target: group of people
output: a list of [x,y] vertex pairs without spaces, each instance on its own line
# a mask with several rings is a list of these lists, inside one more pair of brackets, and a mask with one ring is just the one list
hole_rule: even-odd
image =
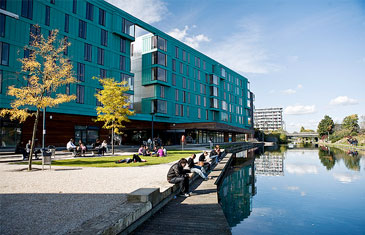
[[353,146],[357,146],[358,144],[358,140],[356,138],[348,137],[347,141],[348,141],[349,144]]
[[141,145],[139,149],[138,150],[138,155],[146,156],[150,156],[165,157],[167,156],[167,151],[165,147],[164,146],[160,146],[158,149],[155,145],[155,148],[154,146],[151,152],[150,149],[148,146]]
[[[23,142],[19,142],[16,147],[15,149],[15,153],[19,153],[23,155],[23,160],[28,160],[29,158],[31,147],[32,142],[30,139],[25,146],[25,149],[23,146]],[[41,153],[40,149],[34,149],[33,155],[34,154],[36,160],[38,160],[39,159],[38,154]]]
[[[196,154],[192,154],[190,158],[187,159],[183,158],[176,163],[171,166],[167,174],[167,181],[172,184],[176,184],[179,183],[181,187],[180,195],[185,197],[189,197],[191,195],[189,189],[189,178],[190,178],[188,173],[195,173],[199,175],[204,180],[209,180],[207,170],[210,171],[211,167],[210,163],[206,162],[206,157],[208,156],[208,152],[204,151],[199,157],[197,164],[195,163]],[[219,162],[222,156],[222,153],[220,149],[219,145],[216,145],[214,149],[210,153],[209,157],[212,161],[212,164],[215,164]]]
[[[68,151],[73,152],[75,156],[85,156],[87,149],[87,147],[80,139],[77,147],[74,143],[74,140],[71,138],[67,144],[66,147]],[[108,148],[106,140],[105,139],[102,143],[98,138],[95,143],[92,144],[92,149],[93,149],[97,150],[98,156],[104,155],[104,153],[108,151]]]

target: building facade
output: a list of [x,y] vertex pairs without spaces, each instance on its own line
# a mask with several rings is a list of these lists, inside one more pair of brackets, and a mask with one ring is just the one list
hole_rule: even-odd
[[[154,125],[154,137],[159,136],[165,144],[178,143],[181,135],[187,136],[187,142],[204,143],[211,139],[216,142],[225,142],[246,139],[253,134],[252,126],[253,120],[253,95],[249,88],[248,79],[212,59],[116,7],[104,1],[90,0],[21,0],[17,1],[1,0],[0,9],[0,108],[9,108],[13,98],[7,95],[7,87],[11,85],[20,86],[26,85],[21,72],[21,63],[16,59],[28,56],[28,52],[24,48],[31,40],[30,33],[48,35],[51,30],[59,29],[59,38],[65,38],[72,44],[64,54],[72,61],[78,83],[65,87],[63,92],[76,95],[76,100],[47,110],[45,119],[47,128],[46,145],[64,146],[69,138],[80,139],[89,144],[97,138],[110,140],[110,132],[101,128],[102,124],[92,121],[96,116],[96,107],[98,103],[94,94],[103,87],[92,77],[112,77],[119,81],[128,81],[129,87],[127,94],[130,98],[131,104],[130,108],[135,110],[135,115],[130,117],[131,122],[127,123],[124,132],[119,141],[123,143],[140,143],[151,136],[152,120]],[[20,140],[25,141],[31,137],[32,118],[22,124],[2,118],[0,122],[2,147],[14,146]],[[135,27],[140,27],[150,33],[139,38],[135,37]],[[37,138],[41,139],[42,132],[39,128]]]
[[254,127],[261,130],[266,131],[273,131],[278,130],[283,128],[283,118],[282,116],[283,108],[264,108],[260,109],[255,109],[254,112],[254,121],[255,119]]

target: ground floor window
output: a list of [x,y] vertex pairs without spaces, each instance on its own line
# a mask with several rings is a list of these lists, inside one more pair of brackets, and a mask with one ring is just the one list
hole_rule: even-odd
[[15,147],[21,139],[21,127],[19,123],[4,119],[0,119],[0,147],[4,148],[9,147]]
[[99,127],[91,126],[75,126],[75,144],[77,145],[79,141],[80,140],[88,145],[89,145],[96,142],[96,138],[97,140],[99,137]]

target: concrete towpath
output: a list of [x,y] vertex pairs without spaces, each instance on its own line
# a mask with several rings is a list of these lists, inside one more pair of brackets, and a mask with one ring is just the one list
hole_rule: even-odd
[[197,180],[192,186],[193,195],[187,198],[183,198],[179,197],[169,203],[161,210],[139,227],[133,234],[138,235],[149,234],[153,235],[170,234],[205,234],[218,235],[231,234],[231,231],[222,209],[218,202],[217,185],[214,184],[229,160],[231,154],[227,154],[209,175],[214,178],[207,181]]

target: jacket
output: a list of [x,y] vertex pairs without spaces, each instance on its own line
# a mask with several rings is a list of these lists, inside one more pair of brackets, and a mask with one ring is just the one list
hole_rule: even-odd
[[178,162],[176,163],[170,167],[170,168],[167,175],[167,179],[168,181],[172,179],[172,178],[179,177],[183,177],[184,173],[183,172],[183,168],[180,163],[181,162]]
[[194,159],[190,158],[188,160],[188,166],[191,170],[192,166],[193,168],[195,164],[194,162]]

